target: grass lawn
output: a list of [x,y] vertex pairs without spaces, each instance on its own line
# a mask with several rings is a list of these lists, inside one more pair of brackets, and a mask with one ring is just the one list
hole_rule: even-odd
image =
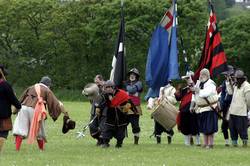
[[141,119],[141,138],[138,146],[133,145],[133,137],[130,126],[128,127],[129,137],[124,140],[123,148],[117,149],[114,147],[115,141],[111,140],[111,147],[107,149],[103,149],[95,146],[96,142],[90,136],[87,131],[87,136],[82,139],[77,140],[75,133],[81,129],[81,126],[87,123],[89,119],[90,104],[86,102],[63,102],[69,111],[71,118],[77,122],[77,126],[76,129],[64,135],[61,131],[62,125],[62,116],[54,123],[49,117],[46,123],[48,142],[45,146],[45,151],[41,152],[37,149],[37,144],[31,145],[27,145],[27,139],[23,143],[20,152],[15,152],[14,137],[10,134],[4,148],[4,152],[0,157],[0,166],[73,166],[90,165],[97,166],[101,165],[105,166],[132,165],[175,166],[229,166],[250,166],[250,148],[242,148],[240,141],[240,146],[236,148],[230,147],[225,147],[222,133],[218,132],[215,137],[215,149],[209,150],[194,146],[190,147],[184,146],[183,135],[175,129],[175,133],[172,144],[168,146],[166,134],[163,134],[162,143],[163,144],[157,145],[155,138],[149,138],[153,130],[153,121],[150,117],[150,113],[146,111],[144,104],[143,107],[144,113]]

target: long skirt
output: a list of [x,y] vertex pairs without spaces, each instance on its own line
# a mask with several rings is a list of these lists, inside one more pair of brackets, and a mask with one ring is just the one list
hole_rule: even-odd
[[187,135],[195,135],[199,134],[198,119],[198,115],[196,113],[192,113],[188,111],[181,111],[180,114],[180,123],[178,127],[178,128],[181,132],[182,134]]
[[218,131],[218,116],[215,111],[211,110],[211,111],[202,112],[200,115],[199,120],[199,131],[202,133],[206,135],[209,135],[214,133]]

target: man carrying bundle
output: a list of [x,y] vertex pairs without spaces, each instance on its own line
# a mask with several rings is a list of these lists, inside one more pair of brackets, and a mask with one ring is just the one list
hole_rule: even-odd
[[103,94],[103,86],[104,82],[101,76],[99,75],[97,75],[94,80],[96,82],[94,83],[90,83],[85,86],[83,92],[82,90],[82,94],[86,96],[89,100],[91,104],[91,113],[90,120],[94,120],[93,121],[89,126],[90,133],[93,138],[97,140],[97,144],[95,145],[99,146],[103,144],[103,140],[101,136],[101,131],[102,133],[105,117],[103,114],[103,111],[106,106],[106,101]]

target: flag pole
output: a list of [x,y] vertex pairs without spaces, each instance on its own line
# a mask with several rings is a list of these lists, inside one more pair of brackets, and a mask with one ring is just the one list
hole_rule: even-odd
[[[184,62],[186,72],[187,74],[190,70],[189,64],[188,63],[187,54],[185,49],[182,35],[180,35],[180,42],[182,49],[183,54]],[[177,4],[177,0],[174,0],[175,2],[176,17],[177,35],[179,31],[178,22],[178,14],[177,10],[178,12]]]
[[1,68],[0,71],[0,72],[4,80],[6,81],[6,78]]
[[124,0],[121,0],[121,6],[123,9],[124,1]]
[[181,35],[180,40],[180,42],[182,49],[183,54],[184,62],[186,72],[187,74],[190,70],[189,64],[188,63],[187,54],[185,49],[183,39]]
[[[190,73],[190,67],[188,63],[187,54],[186,50],[185,49],[182,35],[180,35],[180,42],[182,50],[184,61],[185,68],[186,72],[186,75],[189,71]],[[178,19],[177,4],[177,0],[175,0],[175,5],[176,3],[175,7],[176,5],[175,11],[176,9],[176,26],[177,24],[178,26]],[[179,27],[177,26],[177,31],[178,29],[179,31]]]
[[[125,39],[125,30],[126,32],[125,28],[125,24],[124,11],[124,1],[126,0],[121,0],[121,14],[123,25],[123,50],[124,60],[123,58],[124,62],[123,64],[124,66],[123,65],[124,73],[123,72],[124,75],[123,77],[125,80],[126,76],[126,69],[127,71],[126,64],[126,54]],[[125,81],[124,79],[123,81]]]
[[214,12],[214,8],[213,4],[211,0],[208,0],[208,4],[210,7],[212,11],[213,12]]

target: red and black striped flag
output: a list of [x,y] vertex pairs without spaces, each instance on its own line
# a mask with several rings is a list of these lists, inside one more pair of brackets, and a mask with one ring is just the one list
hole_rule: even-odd
[[[222,72],[227,70],[227,62],[225,53],[222,44],[220,34],[218,30],[216,19],[216,17],[213,6],[210,1],[209,3],[210,7],[211,10],[206,33],[206,37],[203,50],[198,69],[196,71],[193,77],[193,81],[195,82],[199,79],[200,71],[204,68],[210,69],[209,70],[212,78],[216,76]],[[183,95],[181,97],[180,110],[189,110],[190,105],[192,96],[192,92],[190,91],[185,91]],[[178,127],[180,127],[181,114],[178,115],[177,120]]]
[[123,86],[123,81],[127,80],[126,79],[126,67],[124,45],[125,31],[125,27],[123,9],[123,2],[122,0],[121,7],[121,17],[120,28],[118,38],[115,55],[114,56],[112,62],[112,68],[110,76],[110,80],[112,80],[118,88],[122,88]]
[[194,81],[195,81],[199,78],[199,74],[202,69],[205,68],[209,69],[212,78],[216,76],[222,72],[227,70],[227,62],[226,57],[221,40],[220,32],[219,32],[217,24],[216,17],[212,3],[209,1],[210,10],[210,15],[207,27],[205,42],[204,41],[204,46],[202,54],[200,61],[199,67],[195,73]]

